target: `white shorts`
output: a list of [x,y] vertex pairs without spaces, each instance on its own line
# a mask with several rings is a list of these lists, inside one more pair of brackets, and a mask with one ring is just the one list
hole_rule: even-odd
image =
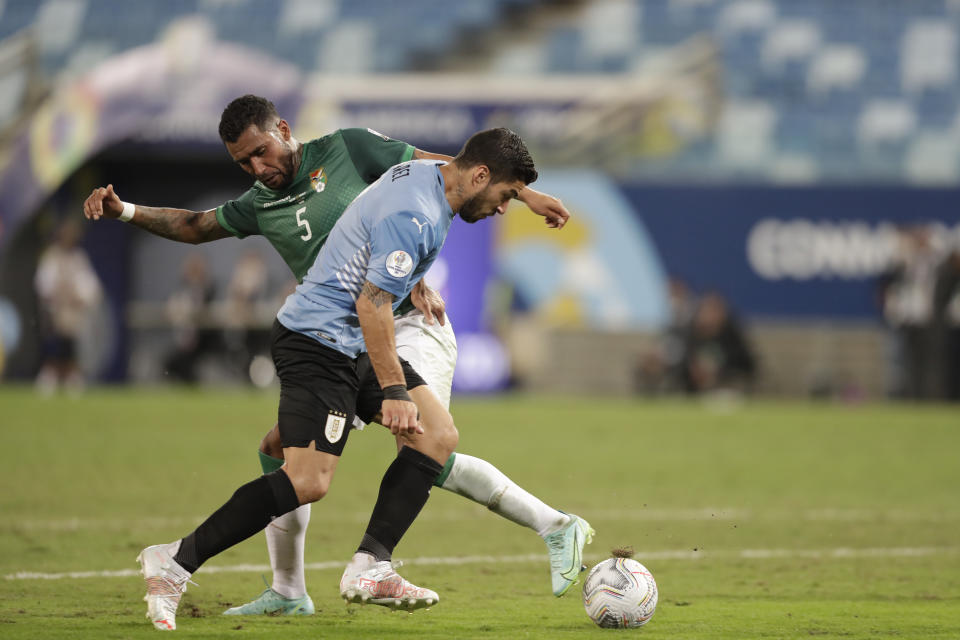
[[[449,318],[445,315],[445,323],[442,327],[436,320],[433,325],[428,325],[422,313],[415,309],[395,319],[395,341],[399,356],[411,364],[414,369],[426,382],[445,408],[449,409],[453,376],[457,358],[457,342]],[[356,415],[353,422],[355,430],[363,430],[366,424]]]
[[432,325],[427,324],[422,313],[415,309],[395,319],[395,339],[399,356],[409,362],[417,372],[426,382],[445,408],[449,409],[454,371],[457,359],[457,343],[449,318],[445,316],[445,323],[441,326],[436,319]]

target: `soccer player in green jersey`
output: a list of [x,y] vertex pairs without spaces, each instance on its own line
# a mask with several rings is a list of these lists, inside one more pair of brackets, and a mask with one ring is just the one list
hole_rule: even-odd
[[[412,159],[450,159],[364,129],[342,129],[301,145],[270,101],[256,96],[243,96],[228,104],[220,122],[220,135],[233,161],[257,180],[245,194],[216,208],[201,212],[123,203],[111,185],[94,189],[83,205],[87,219],[118,218],[162,237],[196,244],[233,236],[263,235],[270,241],[299,281],[313,263],[336,220],[356,195],[393,165]],[[562,596],[574,582],[581,568],[582,549],[593,534],[585,520],[553,509],[514,483],[491,463],[459,452],[451,455],[436,485],[484,505],[499,515],[536,531],[545,541],[549,551],[553,594]],[[396,313],[396,345],[402,357],[411,363],[446,407],[449,403],[453,372],[456,359],[456,342],[440,296],[421,282]],[[274,520],[265,530],[273,571],[273,584],[254,601],[228,610],[226,614],[311,614],[315,609],[305,587],[303,542],[310,515],[310,505],[304,505]],[[526,187],[518,197],[551,228],[562,228],[570,215],[558,199]],[[262,440],[259,453],[264,474],[283,466],[283,452],[276,426]]]

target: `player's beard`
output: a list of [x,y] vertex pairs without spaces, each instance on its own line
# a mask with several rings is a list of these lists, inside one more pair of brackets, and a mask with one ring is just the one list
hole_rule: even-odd
[[280,176],[280,181],[274,186],[266,185],[275,191],[281,191],[291,186],[297,170],[298,155],[296,152],[292,152],[280,161],[281,166],[275,175]]
[[280,189],[285,189],[291,185],[296,174],[297,168],[296,163],[299,155],[295,152],[288,155],[283,162],[284,166],[281,171],[281,175],[283,179]]
[[485,202],[484,196],[487,190],[484,190],[464,202],[460,209],[459,214],[463,221],[472,224],[484,218],[496,214],[496,205]]

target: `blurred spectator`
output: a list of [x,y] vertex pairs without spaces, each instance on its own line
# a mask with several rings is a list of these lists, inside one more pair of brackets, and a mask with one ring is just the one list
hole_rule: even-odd
[[38,391],[45,394],[53,393],[61,385],[74,392],[82,391],[85,381],[77,357],[78,340],[91,318],[91,313],[102,298],[101,284],[85,252],[79,245],[81,231],[78,222],[68,220],[57,229],[54,243],[41,255],[35,277],[35,286],[41,311],[42,353],[43,360],[36,382]]
[[691,393],[698,393],[718,391],[748,391],[751,387],[756,367],[755,358],[739,322],[731,312],[725,299],[719,293],[709,293],[702,298],[696,309],[686,336],[682,361],[682,373],[685,389]]
[[668,283],[668,292],[671,317],[668,325],[648,352],[641,354],[635,372],[635,387],[638,393],[666,393],[679,391],[684,387],[682,364],[685,344],[697,304],[696,299],[686,282],[673,276]]
[[221,331],[213,326],[210,307],[215,295],[215,286],[210,276],[206,260],[202,254],[194,253],[184,263],[179,287],[167,300],[166,311],[175,333],[175,347],[165,360],[165,369],[172,378],[187,383],[194,383],[197,379],[197,365],[202,357],[222,351]]
[[943,362],[941,368],[943,375],[943,396],[950,401],[960,401],[960,242],[956,247],[949,253],[938,268],[934,294],[934,313],[941,336]]
[[936,393],[934,328],[933,302],[937,268],[939,261],[932,230],[928,225],[917,225],[900,229],[896,255],[891,269],[881,277],[882,304],[884,319],[892,331],[891,386],[890,393],[895,397],[914,399],[933,397]]
[[268,294],[268,276],[266,264],[259,253],[252,251],[242,255],[234,267],[227,291],[224,341],[231,361],[244,379],[248,378],[251,363],[256,355],[269,352],[269,339],[271,314],[265,320],[260,312]]

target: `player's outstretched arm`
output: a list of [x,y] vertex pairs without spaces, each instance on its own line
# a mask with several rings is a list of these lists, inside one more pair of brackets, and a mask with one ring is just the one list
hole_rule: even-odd
[[[528,186],[519,192],[517,199],[525,203],[532,212],[538,215],[543,216],[548,227],[559,229],[563,228],[570,216],[569,212],[560,199],[533,189]],[[413,156],[414,159],[429,159],[447,161],[453,161],[452,157],[440,154],[436,154],[416,149]]]
[[357,313],[369,357],[379,383],[384,392],[381,424],[389,428],[394,435],[424,433],[419,421],[417,407],[406,392],[406,379],[396,351],[392,303],[394,299],[393,295],[366,280],[356,303]]
[[133,207],[132,217],[126,221],[138,227],[162,237],[182,242],[197,244],[227,237],[232,235],[220,225],[216,217],[216,210],[197,212],[188,210],[171,208],[149,207],[124,203],[114,191],[111,184],[93,190],[84,202],[83,211],[86,218],[95,221],[101,218],[120,218],[124,211],[124,206]]

